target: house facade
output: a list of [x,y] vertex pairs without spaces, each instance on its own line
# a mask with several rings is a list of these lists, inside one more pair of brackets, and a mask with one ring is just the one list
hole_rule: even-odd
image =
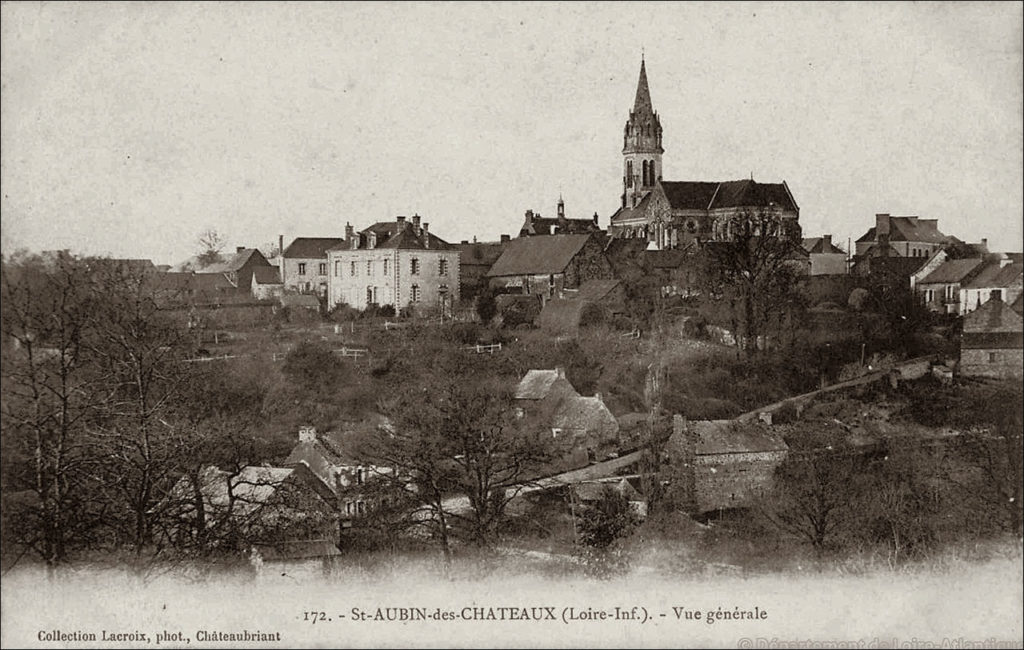
[[416,311],[438,310],[449,314],[460,299],[460,251],[429,232],[427,223],[421,224],[418,214],[410,221],[403,216],[398,217],[395,222],[379,223],[359,233],[349,233],[344,244],[328,250],[328,299],[331,306],[347,304],[360,310],[372,305],[392,305],[397,309],[411,308]]
[[859,258],[874,257],[928,258],[955,240],[940,231],[937,226],[937,219],[921,219],[917,216],[894,216],[887,213],[877,213],[875,226],[871,228],[855,242],[855,256]]
[[269,300],[278,298],[284,293],[284,285],[280,277],[280,273],[277,268],[261,267],[257,267],[253,269],[251,289],[253,298],[260,300]]
[[819,237],[802,239],[802,248],[808,253],[810,265],[808,274],[814,276],[821,275],[841,275],[847,273],[847,256],[846,252],[834,245],[830,233]]
[[699,513],[750,506],[757,499],[769,493],[773,486],[775,468],[787,457],[788,447],[781,437],[771,431],[771,426],[761,421],[741,422],[724,420],[706,421],[688,421],[677,414],[673,419],[673,433],[666,444],[665,452],[673,474],[673,485],[688,508]]
[[509,242],[488,273],[490,285],[500,292],[540,296],[543,301],[561,296],[564,290],[578,289],[589,280],[613,279],[612,266],[603,251],[603,237],[599,234],[577,234],[573,235],[542,235],[515,239]]
[[1000,259],[990,259],[967,281],[963,283],[959,290],[960,313],[964,314],[976,310],[994,296],[1008,304],[1013,304],[1024,292],[1024,265],[1019,254],[999,254]]
[[517,418],[526,419],[534,426],[550,431],[558,446],[565,452],[563,462],[569,466],[580,466],[597,458],[606,450],[616,447],[618,439],[618,422],[604,403],[600,393],[589,397],[581,396],[567,379],[563,368],[529,370],[517,386],[513,397]]
[[[947,259],[936,268],[913,283],[915,292],[926,308],[934,312],[958,315],[962,313],[960,297],[962,287],[985,265],[981,258],[969,258],[953,260]],[[945,257],[945,252],[940,251],[936,256]]]
[[295,292],[325,294],[328,286],[328,266],[327,251],[344,243],[344,239],[339,237],[316,238],[310,237],[300,237],[293,240],[289,246],[284,249],[280,257],[281,267],[281,279],[286,290]]
[[993,296],[964,317],[959,369],[960,375],[980,377],[1021,379],[1024,374],[1024,318],[997,294]]
[[252,248],[238,247],[235,254],[231,258],[224,262],[211,265],[195,272],[200,275],[211,275],[218,274],[222,275],[228,280],[238,293],[251,293],[252,278],[255,268],[266,268],[275,269],[258,249]]

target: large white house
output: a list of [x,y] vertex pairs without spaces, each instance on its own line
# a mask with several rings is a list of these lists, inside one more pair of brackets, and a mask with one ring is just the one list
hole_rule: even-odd
[[328,280],[329,302],[332,307],[343,303],[359,309],[375,304],[380,306],[393,305],[397,310],[409,307],[421,312],[436,310],[449,313],[459,299],[459,250],[429,232],[429,224],[422,223],[418,214],[410,220],[401,215],[393,222],[379,222],[356,234],[350,225],[346,227],[345,242],[327,250],[329,273]]

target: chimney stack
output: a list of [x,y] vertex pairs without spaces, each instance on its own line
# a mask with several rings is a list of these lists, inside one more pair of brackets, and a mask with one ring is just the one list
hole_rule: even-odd
[[565,209],[564,202],[561,195],[557,204],[557,219],[560,221],[564,221],[566,217],[565,216]]
[[832,247],[832,234],[827,234],[822,236],[823,248],[824,252],[830,252]]
[[241,253],[246,248],[243,246],[236,246],[236,253]]
[[316,442],[316,429],[311,426],[301,426],[299,429],[299,442]]
[[564,367],[557,367],[555,368],[556,376],[557,378],[561,379],[565,379],[565,372]]
[[593,215],[593,221],[596,227],[598,225],[599,221],[598,213],[595,210],[595,213]]
[[406,220],[405,216],[397,216],[396,218],[397,232],[401,232],[405,229],[406,225]]
[[886,213],[876,213],[876,240],[880,241],[881,235],[889,236],[890,214]]
[[429,223],[422,223],[422,233],[423,241],[425,248],[430,248]]
[[510,235],[508,234],[501,234],[500,237],[500,241],[502,244],[507,243],[510,241]]
[[349,240],[353,237],[354,233],[354,229],[351,224],[347,221],[345,228],[345,240]]
[[285,279],[284,248],[283,245],[283,234],[279,234],[279,246],[278,257],[277,261],[279,268],[279,278],[282,283],[284,283]]
[[421,219],[418,214],[414,214],[412,218],[412,223],[414,231],[419,235],[420,227],[420,223]]
[[525,213],[525,224],[526,228],[532,227],[534,215],[532,209],[528,209]]

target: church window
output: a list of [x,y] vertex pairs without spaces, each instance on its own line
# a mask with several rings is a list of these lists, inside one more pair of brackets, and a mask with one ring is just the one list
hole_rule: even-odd
[[652,185],[656,184],[657,178],[655,171],[655,161],[651,160],[649,165],[650,183]]
[[645,159],[642,163],[642,186],[648,186],[648,163]]
[[633,164],[632,160],[629,161],[627,161],[627,165],[626,184],[627,187],[633,187]]

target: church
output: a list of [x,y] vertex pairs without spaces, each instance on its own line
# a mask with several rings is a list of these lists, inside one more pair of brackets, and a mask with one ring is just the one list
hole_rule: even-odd
[[685,248],[693,242],[729,240],[753,219],[759,224],[768,223],[769,233],[799,238],[799,208],[786,183],[759,183],[749,179],[719,182],[697,181],[666,181],[662,179],[663,131],[659,116],[653,108],[644,60],[642,60],[634,104],[624,128],[623,143],[623,189],[620,208],[611,216],[609,232],[613,237],[646,239],[650,250]]

